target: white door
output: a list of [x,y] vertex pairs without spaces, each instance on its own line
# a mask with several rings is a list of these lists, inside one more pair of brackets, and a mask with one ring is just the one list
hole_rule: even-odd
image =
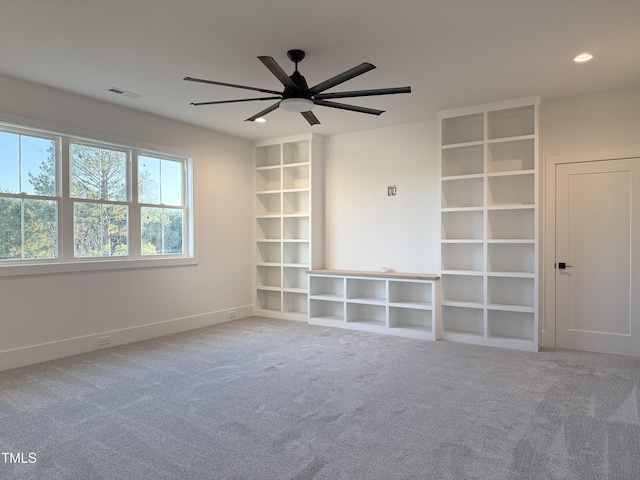
[[556,347],[607,353],[640,356],[640,158],[560,164],[556,168]]

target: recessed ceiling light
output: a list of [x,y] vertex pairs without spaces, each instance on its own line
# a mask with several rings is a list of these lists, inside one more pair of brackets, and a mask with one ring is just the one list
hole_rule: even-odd
[[254,119],[254,122],[259,123],[266,123],[267,120],[265,118],[261,117]]
[[593,57],[593,55],[587,52],[585,52],[580,54],[574,58],[574,62],[579,63],[584,63],[590,61]]

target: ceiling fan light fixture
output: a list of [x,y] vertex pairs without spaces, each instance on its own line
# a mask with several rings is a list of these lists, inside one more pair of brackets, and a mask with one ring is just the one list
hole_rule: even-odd
[[304,98],[288,98],[282,100],[279,105],[280,108],[285,111],[298,113],[303,112],[311,111],[314,107],[314,103],[312,100]]

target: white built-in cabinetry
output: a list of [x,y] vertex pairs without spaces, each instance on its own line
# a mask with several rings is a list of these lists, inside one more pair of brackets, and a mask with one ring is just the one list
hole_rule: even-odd
[[306,270],[324,265],[323,195],[324,191],[322,168],[322,139],[315,135],[304,135],[255,143],[255,237],[256,241],[255,302],[255,314],[288,319],[306,320],[308,303]]
[[441,284],[442,300],[441,327],[437,338],[529,350],[538,350],[538,98],[524,99],[439,113],[441,148]]
[[355,329],[415,338],[435,340],[438,306],[437,275],[389,273],[335,270],[310,270],[309,275],[309,324]]

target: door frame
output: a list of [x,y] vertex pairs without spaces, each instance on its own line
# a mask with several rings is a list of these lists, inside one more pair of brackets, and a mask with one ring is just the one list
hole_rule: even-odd
[[590,151],[578,153],[549,155],[545,156],[543,164],[544,184],[541,209],[544,213],[544,220],[541,226],[542,249],[540,256],[540,268],[542,285],[539,302],[542,307],[539,319],[539,338],[541,347],[556,348],[556,271],[554,265],[556,253],[556,166],[561,164],[636,158],[640,157],[640,148],[620,148],[602,151]]

